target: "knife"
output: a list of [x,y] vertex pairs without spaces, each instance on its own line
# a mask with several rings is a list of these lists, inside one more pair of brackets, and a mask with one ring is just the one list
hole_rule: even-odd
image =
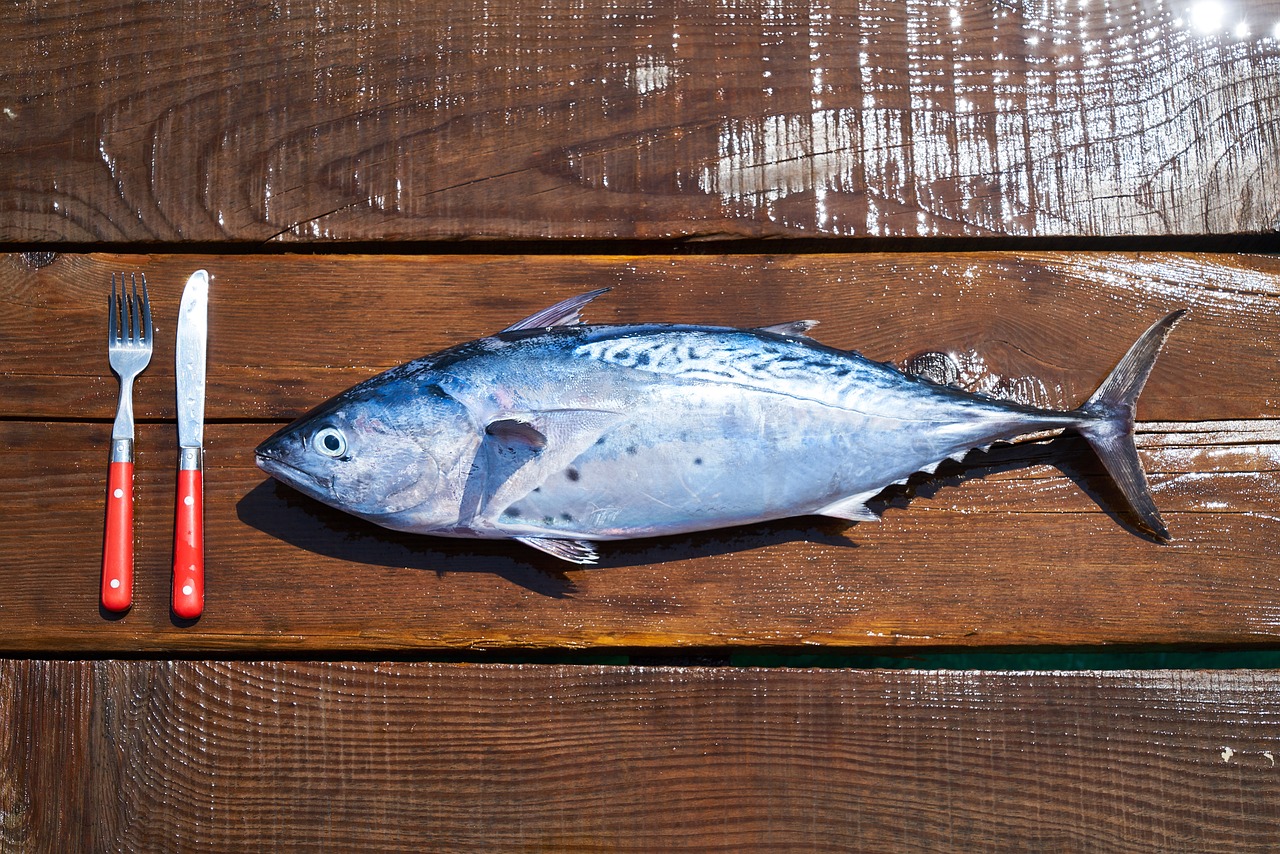
[[202,614],[204,602],[203,482],[203,430],[206,377],[208,274],[205,270],[197,270],[188,279],[181,300],[177,331],[176,361],[177,412],[179,447],[171,608],[178,617],[193,620]]

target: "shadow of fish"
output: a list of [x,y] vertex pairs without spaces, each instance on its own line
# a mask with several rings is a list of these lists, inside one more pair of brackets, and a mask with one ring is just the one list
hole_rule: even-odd
[[1086,403],[1071,412],[1043,409],[985,397],[913,377],[860,355],[823,346],[807,337],[812,321],[752,329],[660,324],[582,325],[578,311],[605,288],[566,300],[490,336],[409,362],[354,386],[264,441],[255,452],[260,468],[316,500],[391,529],[444,536],[514,539],[575,564],[595,563],[594,541],[676,534],[810,514],[860,521],[876,518],[865,503],[887,487],[979,447],[1051,430],[1074,429],[1094,447],[1140,525],[1161,540],[1169,536],[1154,502],[1133,442],[1134,406],[1168,334],[1186,311],[1173,312],[1148,328]]

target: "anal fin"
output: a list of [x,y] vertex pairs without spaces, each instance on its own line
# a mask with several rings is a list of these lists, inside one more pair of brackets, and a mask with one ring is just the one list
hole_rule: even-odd
[[862,493],[844,498],[816,511],[815,514],[857,522],[868,522],[879,521],[880,517],[875,513],[866,507],[866,501],[875,496],[880,490],[872,492]]

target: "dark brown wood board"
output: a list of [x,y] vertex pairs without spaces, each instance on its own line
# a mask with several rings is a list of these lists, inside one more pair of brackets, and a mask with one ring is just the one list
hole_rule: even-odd
[[55,0],[16,6],[0,25],[0,241],[307,241],[473,237],[866,236],[1124,236],[1271,233],[1280,225],[1280,3],[1272,0],[1214,3],[1017,3],[994,0],[867,0],[857,3],[509,0],[481,3],[352,2],[187,4]]
[[[289,651],[559,648],[994,646],[1055,644],[1260,643],[1276,641],[1279,429],[1276,419],[1280,260],[1265,257],[1174,254],[935,254],[637,257],[62,256],[39,268],[14,255],[0,262],[0,286],[18,308],[0,320],[8,344],[0,355],[0,433],[8,452],[0,457],[1,642],[8,651]],[[603,568],[579,571],[515,544],[441,540],[390,533],[326,508],[268,480],[253,464],[252,449],[290,417],[391,364],[496,330],[567,295],[606,284],[616,288],[586,312],[595,321],[669,320],[754,325],[804,317],[820,319],[819,340],[889,360],[930,352],[951,354],[969,386],[1044,405],[1069,406],[1082,402],[1148,322],[1173,308],[1188,307],[1139,404],[1141,453],[1175,540],[1164,546],[1140,536],[1115,513],[1115,496],[1085,448],[1070,439],[979,454],[884,499],[882,523],[850,525],[811,519],[635,543],[605,544]],[[146,271],[158,318],[156,362],[139,382],[138,591],[135,608],[122,619],[105,619],[96,606],[106,448],[115,397],[102,343],[108,274],[121,268]],[[180,285],[200,265],[213,272],[206,506],[210,590],[205,616],[193,626],[174,622],[167,609],[174,473],[172,333]]]
[[1269,851],[1280,828],[1280,771],[1277,767],[1280,676],[1263,672],[1012,673],[324,663],[0,661],[0,844],[8,851],[98,850],[657,851]]

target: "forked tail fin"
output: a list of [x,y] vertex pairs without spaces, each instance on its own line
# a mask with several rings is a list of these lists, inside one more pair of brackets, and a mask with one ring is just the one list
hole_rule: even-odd
[[1186,313],[1185,309],[1171,313],[1152,325],[1134,344],[1086,403],[1075,411],[1083,417],[1077,428],[1090,444],[1121,491],[1130,508],[1145,529],[1163,541],[1170,538],[1150,490],[1133,438],[1135,405],[1169,333]]

